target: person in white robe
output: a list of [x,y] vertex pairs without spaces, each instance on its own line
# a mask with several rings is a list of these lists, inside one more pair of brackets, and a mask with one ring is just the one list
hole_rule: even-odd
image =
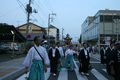
[[[67,55],[65,63],[65,66],[68,70],[70,68],[71,71],[73,71],[73,54],[76,52],[73,50],[72,49],[73,46],[71,44],[69,48],[65,53],[66,57]],[[68,66],[69,63],[70,66]]]
[[[57,42],[57,45],[56,47],[59,51],[60,55],[63,59],[64,55],[63,50],[61,46],[60,47],[60,42]],[[60,71],[61,71],[62,63],[61,58],[59,60],[59,65],[58,63],[57,70]],[[61,65],[61,66],[60,67],[60,65]]]
[[[35,46],[31,48],[30,49],[28,52],[28,53],[23,63],[23,64],[26,68],[25,74],[26,73],[29,71],[30,71],[29,76],[29,78],[28,76],[29,80],[45,80],[44,70],[46,73],[47,71],[47,64],[48,66],[50,62],[49,61],[48,55],[46,49],[44,47],[40,46],[41,40],[39,36],[35,37],[34,40]],[[41,57],[42,55],[42,59]],[[44,61],[44,65],[43,63]]]

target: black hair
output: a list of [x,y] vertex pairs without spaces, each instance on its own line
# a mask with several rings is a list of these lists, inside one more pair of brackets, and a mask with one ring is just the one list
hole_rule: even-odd
[[85,44],[88,45],[86,44],[88,43],[83,43],[83,47]]
[[57,45],[61,43],[59,42],[57,42]]
[[38,38],[39,38],[41,37],[37,36],[35,37],[34,38],[34,42],[36,42]]

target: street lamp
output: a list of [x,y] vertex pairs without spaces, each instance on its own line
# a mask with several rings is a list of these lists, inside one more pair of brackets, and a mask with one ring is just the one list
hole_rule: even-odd
[[11,32],[13,36],[13,42],[12,46],[13,48],[12,57],[14,57],[14,48],[15,36],[15,32],[11,30]]
[[119,29],[117,25],[118,24],[120,23],[120,19],[113,19],[114,23],[116,23],[116,28],[117,40],[118,42],[118,34],[119,32],[118,31]]

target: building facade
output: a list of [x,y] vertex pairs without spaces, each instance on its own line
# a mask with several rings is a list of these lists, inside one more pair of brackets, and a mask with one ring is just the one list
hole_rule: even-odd
[[[40,36],[41,39],[45,39],[45,37],[46,33],[45,28],[44,28],[32,23],[29,23],[28,33],[27,37],[29,41],[33,41],[34,37],[36,36]],[[27,24],[23,24],[23,25],[17,27],[16,29],[18,29],[21,34],[26,38],[26,32]]]
[[[117,40],[117,34],[118,36],[118,40],[120,40],[120,10],[110,10],[106,9],[108,10],[99,10],[94,16],[90,16],[86,18],[86,19],[83,23],[81,27],[83,28],[81,28],[82,32],[81,30],[82,34],[82,43],[84,42],[88,42],[92,44],[109,44],[110,40],[114,39]],[[118,23],[115,23],[114,20],[117,19],[119,20]]]
[[[52,25],[50,25],[49,30],[49,36],[51,36],[55,37],[55,42],[58,42],[59,40],[59,29]],[[44,28],[46,29],[47,36],[48,34],[48,28]]]

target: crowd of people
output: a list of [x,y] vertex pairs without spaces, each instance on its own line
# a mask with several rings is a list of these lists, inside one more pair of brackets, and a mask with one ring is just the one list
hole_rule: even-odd
[[110,45],[107,49],[105,46],[102,46],[100,51],[101,57],[101,65],[106,65],[106,69],[107,73],[113,77],[114,77],[114,80],[120,80],[120,42],[118,41],[114,44],[115,43],[110,43]]
[[[69,70],[74,71],[73,60],[74,57],[78,58],[80,64],[79,71],[80,74],[88,76],[89,75],[88,72],[89,71],[91,66],[90,62],[90,58],[89,53],[95,53],[95,47],[97,50],[97,47],[89,45],[89,48],[87,43],[85,43],[82,45],[78,46],[77,44],[75,45],[71,44],[67,45],[62,45],[60,42],[54,43],[50,46],[47,45],[47,42],[44,43],[46,44],[41,44],[41,40],[38,36],[34,38],[34,41],[35,45],[29,50],[27,55],[25,59],[23,64],[26,66],[26,74],[29,70],[30,71],[29,76],[29,80],[45,80],[45,77],[44,72],[47,72],[47,65],[50,65],[50,70],[51,74],[55,77],[57,76],[57,72],[61,71],[63,66]],[[105,46],[102,46],[100,51],[101,57],[101,63],[102,65],[106,65],[107,72],[112,76],[116,79],[114,80],[120,80],[120,67],[120,42],[116,42],[115,45],[115,47],[113,43],[110,44],[110,45],[106,50]],[[65,64],[62,63],[62,59],[65,58]]]

